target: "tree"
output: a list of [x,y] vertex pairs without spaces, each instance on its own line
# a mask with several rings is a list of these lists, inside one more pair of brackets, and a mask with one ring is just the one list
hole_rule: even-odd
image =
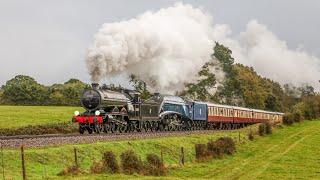
[[302,86],[297,89],[301,92],[301,95],[302,97],[307,96],[311,96],[315,95],[314,89],[313,87],[309,85],[304,85],[306,86]]
[[231,76],[235,74],[234,73],[232,66],[234,62],[234,58],[232,56],[232,51],[228,48],[223,45],[216,42],[214,49],[214,53],[211,55],[212,57],[217,59],[222,63],[223,71],[226,72],[227,76]]
[[225,74],[225,79],[222,87],[218,88],[218,90],[216,94],[216,99],[220,99],[220,103],[224,103],[228,104],[233,105],[241,104],[241,99],[240,94],[241,94],[239,90],[240,82],[236,80],[237,72],[234,66],[234,59],[232,56],[232,51],[228,48],[223,45],[216,42],[214,49],[214,54],[213,52],[212,57],[217,59],[221,64],[223,70]]
[[139,92],[140,94],[141,99],[147,99],[151,97],[151,93],[148,91],[146,83],[137,76],[133,74],[132,74],[129,76],[130,82],[135,89],[135,90]]
[[83,82],[77,79],[71,78],[71,79],[65,82],[64,84],[75,84],[73,83],[85,84]]
[[55,84],[50,87],[49,88],[49,94],[50,104],[55,105],[80,105],[80,99],[84,89],[89,88],[89,85],[82,82],[82,81],[75,79],[71,79],[69,80],[63,84]]
[[46,87],[37,83],[34,79],[28,76],[21,75],[17,75],[19,76],[16,76],[12,79],[6,82],[6,83],[3,87],[3,98],[6,102],[11,104],[32,105],[44,105],[48,98],[48,95]]
[[5,103],[4,98],[3,91],[3,87],[1,87],[0,90],[0,104],[4,104]]
[[214,86],[216,83],[216,79],[214,74],[210,71],[210,67],[213,67],[213,63],[212,62],[208,62],[203,65],[201,70],[198,73],[198,77],[199,77],[196,83],[189,83],[186,85],[186,89],[180,93],[181,96],[188,97],[188,98],[200,100],[205,101],[210,101],[208,100],[214,101],[214,96],[212,92],[211,93],[212,88],[216,88]]

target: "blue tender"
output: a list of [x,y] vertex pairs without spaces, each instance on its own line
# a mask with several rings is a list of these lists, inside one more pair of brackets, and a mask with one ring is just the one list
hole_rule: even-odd
[[190,113],[191,113],[190,115],[193,120],[200,121],[207,121],[207,104],[198,102],[191,102],[191,109]]

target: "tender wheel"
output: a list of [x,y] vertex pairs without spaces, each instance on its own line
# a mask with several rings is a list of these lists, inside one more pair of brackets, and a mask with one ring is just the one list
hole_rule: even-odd
[[122,125],[118,126],[118,128],[120,133],[126,132],[124,131],[127,129],[125,125]]
[[107,123],[105,124],[104,125],[104,132],[106,133],[110,132],[110,125],[111,124]]
[[158,128],[159,131],[164,131],[164,127],[166,127],[161,123],[159,123]]
[[142,129],[144,132],[148,132],[148,122],[142,122]]
[[110,123],[110,129],[111,133],[115,133],[117,129],[116,126],[116,124],[114,123]]

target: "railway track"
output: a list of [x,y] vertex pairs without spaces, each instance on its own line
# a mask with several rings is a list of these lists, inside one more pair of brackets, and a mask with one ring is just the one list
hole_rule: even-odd
[[194,131],[175,131],[153,132],[147,132],[143,133],[135,132],[128,133],[106,134],[86,134],[82,135],[78,134],[58,134],[36,135],[30,135],[8,136],[0,136],[0,143],[1,147],[6,148],[18,148],[23,145],[27,147],[34,147],[55,146],[67,144],[85,144],[90,143],[111,141],[124,140],[128,140],[143,139],[165,137],[180,136],[196,134],[207,134],[215,132],[228,131],[231,130],[196,130]]

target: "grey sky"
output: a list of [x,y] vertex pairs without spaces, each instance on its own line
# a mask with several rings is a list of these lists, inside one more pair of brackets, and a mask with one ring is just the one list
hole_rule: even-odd
[[[164,0],[160,1],[140,0],[131,1],[81,0],[58,0],[54,1],[42,0],[0,0],[0,84],[3,84],[15,75],[20,74],[24,74],[32,76],[38,81],[44,84],[61,83],[73,77],[89,82],[90,80],[85,64],[84,58],[87,48],[93,40],[93,36],[103,23],[124,20],[132,18],[148,10],[156,10],[173,5],[175,1],[170,1]],[[216,1],[208,0],[182,1],[191,4],[196,7],[202,7],[214,17],[214,22],[229,24],[235,33],[243,31],[248,21],[254,19],[265,25],[281,39],[286,41],[291,49],[301,45],[310,53],[320,57],[320,37],[318,33],[320,29],[320,1],[312,0],[306,1],[280,0],[266,0],[262,1],[248,0],[237,1],[225,0]]]

